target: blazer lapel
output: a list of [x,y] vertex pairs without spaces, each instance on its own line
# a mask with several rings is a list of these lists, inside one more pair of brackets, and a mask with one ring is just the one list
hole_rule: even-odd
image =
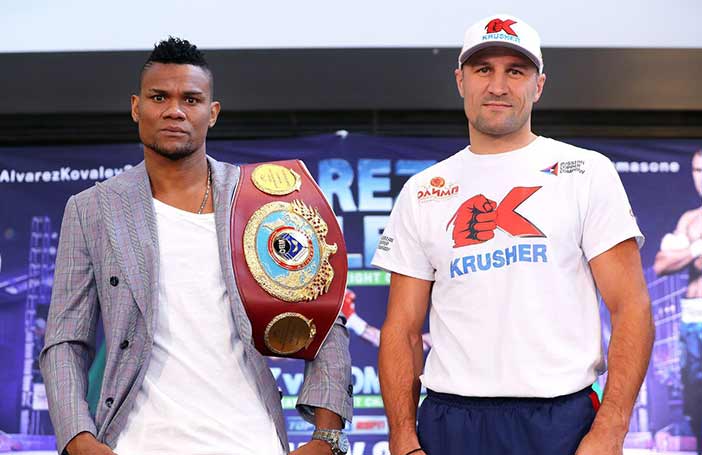
[[149,179],[143,162],[120,176],[97,185],[102,216],[116,260],[123,274],[124,280],[131,290],[137,305],[146,322],[147,330],[152,337],[155,326],[155,303],[158,297],[158,260],[159,256],[157,230]]
[[239,167],[220,162],[208,157],[212,172],[215,218],[220,254],[220,261],[232,310],[233,317],[241,339],[247,344],[251,344],[251,324],[246,314],[238,292],[231,260],[230,227],[231,205],[239,178]]

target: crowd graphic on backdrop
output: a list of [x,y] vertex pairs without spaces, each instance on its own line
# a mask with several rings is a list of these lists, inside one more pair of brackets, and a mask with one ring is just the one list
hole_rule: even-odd
[[[657,332],[650,369],[635,408],[625,447],[638,453],[695,453],[700,435],[702,403],[702,319],[697,303],[702,295],[702,211],[699,207],[702,194],[702,154],[694,154],[701,144],[682,141],[640,141],[633,144],[610,141],[583,141],[575,144],[601,151],[618,163],[641,163],[650,156],[657,163],[667,163],[665,172],[645,172],[617,165],[648,243],[642,251]],[[375,138],[350,134],[347,139],[332,135],[294,140],[210,144],[214,157],[229,162],[252,162],[299,156],[304,159],[341,219],[349,247],[349,288],[341,311],[348,317],[352,352],[355,419],[348,427],[353,455],[388,455],[387,422],[383,414],[377,377],[376,358],[386,298],[387,276],[367,266],[373,248],[384,240],[379,237],[395,196],[408,176],[464,146],[459,139]],[[93,184],[91,180],[75,180],[34,182],[31,198],[27,193],[27,181],[17,181],[18,172],[36,173],[36,169],[56,169],[56,155],[72,169],[122,169],[139,161],[140,150],[133,146],[112,146],[132,156],[113,153],[113,164],[91,148],[53,149],[27,148],[2,151],[0,162],[0,172],[14,170],[14,180],[3,181],[0,209],[0,283],[0,397],[0,452],[24,451],[56,453],[36,357],[41,349],[52,283],[58,225],[67,196]],[[282,392],[292,448],[308,440],[312,427],[298,416],[293,407],[303,377],[299,361],[276,359],[269,364]],[[651,186],[671,189],[678,197],[652,195]],[[607,313],[603,312],[603,342],[607,342],[609,331]],[[424,334],[424,351],[431,349],[431,338]]]

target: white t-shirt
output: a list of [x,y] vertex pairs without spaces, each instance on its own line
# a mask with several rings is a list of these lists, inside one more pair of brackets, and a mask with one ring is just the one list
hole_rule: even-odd
[[199,215],[177,209],[154,199],[159,241],[159,296],[156,327],[150,363],[123,432],[119,436],[114,451],[119,455],[240,455],[263,454],[278,455],[284,453],[273,422],[244,370],[243,347],[236,334],[228,296],[219,260],[219,248],[213,214]]
[[[372,262],[381,269],[434,282],[431,296],[430,329],[433,345],[426,362],[422,383],[431,390],[465,396],[553,397],[574,392],[592,384],[604,367],[597,294],[588,261],[628,238],[636,237],[640,247],[644,241],[613,163],[601,154],[541,137],[521,149],[494,155],[477,155],[467,148],[410,178],[398,197]],[[480,231],[492,225],[494,236]]]

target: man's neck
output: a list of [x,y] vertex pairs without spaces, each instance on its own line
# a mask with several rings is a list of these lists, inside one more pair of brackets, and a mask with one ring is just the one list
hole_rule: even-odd
[[208,174],[208,167],[204,149],[181,159],[173,161],[145,148],[145,165],[150,181],[153,197],[167,204],[187,211],[196,212],[203,198],[206,190]]
[[470,152],[477,154],[498,154],[513,151],[525,147],[535,140],[537,137],[528,127],[521,130],[510,134],[498,136],[486,134],[478,131],[469,124],[470,144]]

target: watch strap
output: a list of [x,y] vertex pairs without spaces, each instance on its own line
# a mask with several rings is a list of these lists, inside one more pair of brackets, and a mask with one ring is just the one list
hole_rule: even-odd
[[332,449],[332,455],[344,455],[348,452],[342,450],[339,443],[341,438],[343,437],[343,431],[334,429],[316,429],[312,434],[312,439],[322,440],[323,441],[329,443]]

